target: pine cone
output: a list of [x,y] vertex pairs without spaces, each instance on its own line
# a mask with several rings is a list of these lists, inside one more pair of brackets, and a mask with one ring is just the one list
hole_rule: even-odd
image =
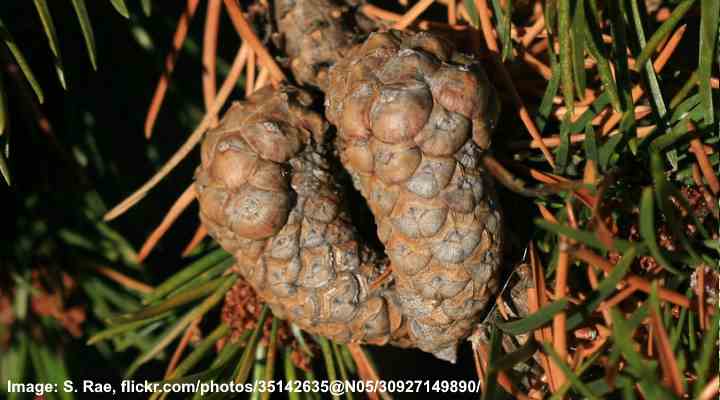
[[378,234],[390,258],[396,285],[396,298],[404,316],[408,317],[410,339],[418,348],[454,362],[458,342],[469,335],[482,310],[496,292],[502,245],[501,216],[492,185],[481,165],[481,153],[490,146],[490,132],[498,111],[494,92],[481,68],[455,52],[449,44],[428,33],[409,34],[393,31],[372,34],[366,42],[355,47],[330,69],[325,115],[338,129],[337,147],[343,164],[350,172],[356,187],[366,199],[378,225]]
[[386,299],[393,294],[385,288],[371,289],[369,284],[381,271],[382,263],[360,242],[344,208],[341,192],[329,170],[322,145],[326,124],[320,116],[307,109],[311,101],[307,93],[288,87],[277,90],[263,88],[245,102],[233,104],[216,128],[208,132],[202,146],[202,162],[196,173],[196,188],[200,205],[200,216],[210,235],[235,256],[240,272],[278,317],[289,319],[307,331],[341,342],[388,343],[403,344],[392,336],[400,328],[402,317],[393,302]]
[[279,32],[283,35],[284,49],[290,58],[290,66],[296,81],[300,84],[309,84],[325,90],[327,86],[327,69],[338,60],[342,58],[342,54],[352,43],[352,31],[346,22],[349,17],[347,13],[348,7],[333,2],[329,0],[276,0],[275,4],[275,16]]

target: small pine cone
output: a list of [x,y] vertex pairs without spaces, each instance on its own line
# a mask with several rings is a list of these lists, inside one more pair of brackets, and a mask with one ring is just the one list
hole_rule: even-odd
[[327,86],[327,71],[330,66],[339,60],[352,43],[352,31],[347,27],[354,25],[345,22],[350,16],[347,12],[349,7],[336,4],[333,0],[275,0],[275,19],[284,44],[284,49],[290,58],[290,67],[296,80],[300,84],[309,84],[325,90]]
[[357,342],[375,344],[395,343],[393,332],[398,331],[403,321],[400,313],[386,297],[390,295],[385,288],[371,289],[369,284],[380,272],[379,265],[359,239],[345,211],[341,193],[325,160],[321,144],[327,123],[306,107],[312,102],[307,93],[288,87],[277,90],[264,88],[244,102],[233,104],[217,127],[208,133],[202,145],[202,162],[196,173],[196,188],[200,205],[200,216],[209,233],[229,252],[235,256],[240,273],[278,317],[288,319],[307,331],[341,342]]
[[408,318],[410,339],[416,346],[441,358],[455,362],[457,343],[469,335],[482,310],[496,292],[502,240],[502,219],[492,184],[482,166],[480,157],[490,144],[490,134],[499,109],[495,94],[480,66],[455,52],[449,44],[428,33],[413,34],[392,31],[372,34],[364,43],[347,52],[346,56],[330,69],[326,103],[326,116],[338,129],[337,147],[343,164],[351,173],[355,185],[367,201],[378,225],[378,234],[390,258],[396,285],[396,298],[404,316]]

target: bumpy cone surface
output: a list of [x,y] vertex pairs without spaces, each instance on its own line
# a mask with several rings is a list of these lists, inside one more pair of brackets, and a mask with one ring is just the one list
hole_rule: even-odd
[[372,34],[363,44],[353,45],[353,32],[344,22],[346,9],[328,0],[276,0],[276,19],[296,82],[313,85],[326,93],[326,118],[337,127],[336,151],[375,217],[379,236],[390,259],[391,275],[378,289],[371,285],[386,266],[363,245],[344,209],[341,188],[330,173],[323,148],[326,125],[321,117],[308,110],[311,100],[302,92],[286,87],[278,91],[264,89],[244,103],[234,103],[218,127],[207,134],[196,184],[203,223],[224,248],[236,256],[241,273],[278,316],[287,318],[306,330],[335,340],[417,347],[448,361],[455,361],[458,342],[470,335],[484,308],[497,290],[502,241],[502,220],[491,182],[482,168],[481,157],[490,144],[490,135],[498,110],[494,92],[481,68],[438,38],[427,33],[409,34],[394,31]]
[[323,89],[327,89],[327,71],[329,67],[342,57],[343,52],[347,50],[351,44],[352,32],[345,23],[347,7],[327,0],[276,0],[275,4],[275,16],[279,32],[283,35],[284,48],[290,58],[290,66],[297,82],[301,84],[309,84]]
[[445,42],[427,33],[409,34],[393,31],[372,34],[366,42],[355,47],[330,69],[326,105],[326,116],[338,129],[337,147],[343,164],[350,171],[356,187],[365,197],[378,225],[378,234],[390,258],[396,286],[396,297],[403,314],[408,320],[410,340],[419,348],[446,360],[455,361],[457,342],[469,335],[483,308],[496,292],[502,240],[501,216],[492,186],[481,166],[481,154],[489,145],[489,135],[498,110],[494,92],[481,68],[459,55]]
[[209,232],[224,248],[235,256],[240,272],[278,317],[289,319],[305,330],[342,342],[350,341],[377,344],[391,343],[402,345],[393,335],[401,326],[402,318],[386,288],[371,289],[369,284],[382,272],[381,265],[358,239],[356,232],[344,209],[341,194],[324,158],[322,144],[326,124],[322,118],[305,107],[311,102],[306,93],[287,87],[278,90],[262,89],[245,102],[232,104],[217,128],[208,132],[202,146],[202,162],[196,173],[196,188],[200,205],[200,217]]

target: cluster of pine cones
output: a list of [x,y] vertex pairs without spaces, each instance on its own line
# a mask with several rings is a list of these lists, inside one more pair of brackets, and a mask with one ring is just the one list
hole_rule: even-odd
[[[235,256],[240,273],[278,317],[286,318],[305,330],[337,341],[415,347],[454,363],[459,342],[471,334],[485,307],[497,292],[502,243],[502,218],[491,181],[480,160],[490,145],[490,135],[499,110],[495,94],[480,66],[442,39],[427,32],[415,33],[388,31],[359,35],[347,18],[349,9],[324,0],[277,0],[274,5],[275,19],[295,82],[312,90],[287,85],[262,88],[244,102],[234,102],[217,127],[206,134],[195,184],[200,203],[200,219],[220,245]],[[348,192],[360,192],[372,214],[385,255],[360,234],[349,210],[367,206],[348,201]],[[309,93],[324,93],[324,113],[315,111],[312,106],[323,103]]]

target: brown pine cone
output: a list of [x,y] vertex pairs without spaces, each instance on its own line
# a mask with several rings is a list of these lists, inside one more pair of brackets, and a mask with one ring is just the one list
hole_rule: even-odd
[[196,188],[200,205],[200,216],[209,233],[228,251],[234,255],[241,274],[251,284],[262,300],[268,303],[277,317],[289,319],[305,330],[342,342],[350,341],[376,344],[399,343],[392,335],[401,325],[402,317],[392,301],[386,299],[393,294],[384,288],[371,289],[369,283],[381,273],[382,265],[358,239],[356,232],[344,209],[340,189],[336,184],[325,160],[321,143],[327,126],[321,117],[306,108],[312,102],[307,93],[285,86],[278,90],[262,89],[245,102],[233,104],[216,128],[208,132],[202,146],[202,162],[196,173]]
[[325,90],[327,86],[327,71],[329,67],[341,58],[343,53],[352,43],[352,32],[346,20],[350,17],[347,13],[349,7],[334,3],[332,0],[275,0],[274,5],[278,29],[282,36],[285,51],[290,58],[290,66],[296,81],[300,84],[309,84]]
[[494,92],[481,68],[455,52],[449,44],[428,33],[411,34],[392,31],[372,34],[366,42],[355,47],[330,69],[326,105],[326,116],[338,129],[337,147],[343,164],[350,171],[355,185],[366,199],[378,225],[378,234],[390,258],[396,285],[396,298],[404,316],[408,318],[410,339],[418,348],[454,362],[458,342],[469,335],[482,310],[497,290],[502,240],[502,219],[492,184],[482,167],[481,155],[490,145],[490,133],[498,111]]

